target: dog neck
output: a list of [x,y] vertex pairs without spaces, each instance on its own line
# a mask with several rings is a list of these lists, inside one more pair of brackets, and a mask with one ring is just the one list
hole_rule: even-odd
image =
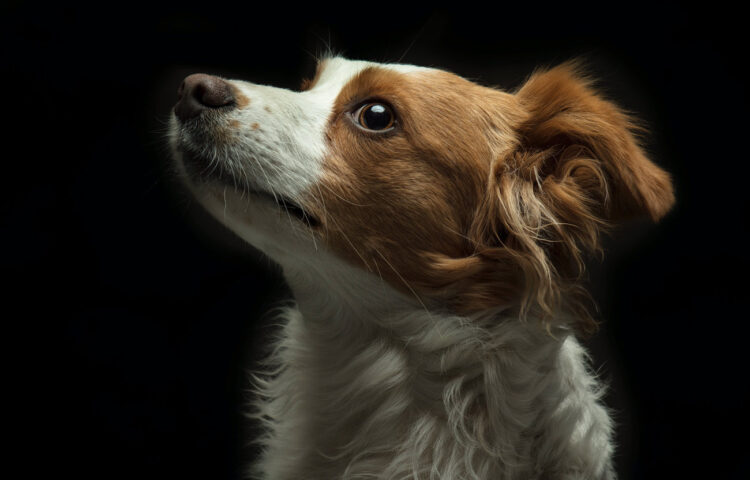
[[605,410],[597,403],[601,392],[593,376],[587,371],[585,351],[565,329],[547,332],[538,321],[522,321],[494,311],[471,319],[433,310],[420,299],[412,299],[400,294],[373,275],[355,275],[345,266],[303,270],[289,263],[283,269],[299,307],[286,312],[286,326],[273,362],[282,367],[282,373],[260,387],[266,401],[259,405],[259,418],[268,420],[267,456],[259,465],[267,478],[352,478],[379,472],[378,478],[428,477],[437,468],[443,478],[529,478],[571,463],[566,457],[577,457],[575,468],[586,473],[586,478],[610,478],[610,422]]
[[429,316],[432,304],[415,293],[410,297],[399,292],[377,275],[350,265],[320,250],[314,262],[286,262],[282,263],[285,278],[291,289],[299,310],[308,324],[331,329],[349,329],[353,327],[364,329],[377,326],[385,327],[390,324],[391,319],[420,312]]

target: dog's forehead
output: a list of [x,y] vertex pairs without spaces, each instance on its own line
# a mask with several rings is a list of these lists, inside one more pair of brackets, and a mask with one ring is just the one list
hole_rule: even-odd
[[382,63],[367,61],[352,60],[341,57],[330,57],[320,61],[319,68],[319,77],[314,88],[318,89],[331,88],[340,88],[346,84],[360,72],[365,69],[375,67],[394,71],[406,74],[424,72],[433,72],[438,70],[433,68],[417,66],[416,65],[393,63]]

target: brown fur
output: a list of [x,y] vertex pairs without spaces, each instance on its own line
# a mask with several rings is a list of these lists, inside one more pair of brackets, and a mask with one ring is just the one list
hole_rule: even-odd
[[[325,163],[322,183],[304,203],[321,221],[321,235],[343,256],[378,274],[405,293],[465,315],[496,307],[517,309],[522,316],[532,312],[550,321],[562,310],[576,315],[579,329],[590,332],[595,326],[585,309],[586,297],[579,285],[586,253],[598,250],[600,233],[613,221],[634,215],[647,215],[656,221],[668,211],[674,200],[669,175],[648,160],[634,138],[635,125],[623,112],[597,94],[572,63],[534,74],[515,95],[481,86],[445,72],[404,74],[380,68],[368,68],[355,77],[339,94],[329,125],[330,154]],[[394,131],[382,133],[367,132],[357,127],[350,112],[369,100],[385,101],[393,107],[398,118]]]
[[324,59],[317,64],[316,71],[312,79],[308,78],[303,79],[300,86],[300,91],[305,91],[310,89],[314,87],[317,83],[321,75],[321,74],[325,67],[326,60]]
[[235,89],[235,98],[236,104],[239,108],[243,108],[248,106],[251,102],[251,100],[246,96],[241,93]]

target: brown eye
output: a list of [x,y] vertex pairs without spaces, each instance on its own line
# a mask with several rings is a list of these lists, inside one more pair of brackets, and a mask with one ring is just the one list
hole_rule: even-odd
[[389,106],[382,103],[369,103],[360,108],[356,116],[358,122],[360,126],[366,129],[376,131],[381,131],[390,129],[394,125],[395,118],[392,110]]

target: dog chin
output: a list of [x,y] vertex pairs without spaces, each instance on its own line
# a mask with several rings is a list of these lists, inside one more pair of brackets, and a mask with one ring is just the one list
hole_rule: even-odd
[[[299,222],[310,228],[316,228],[321,225],[319,219],[292,200],[278,193],[273,193],[248,184],[247,180],[237,178],[226,168],[220,159],[209,160],[183,147],[178,147],[175,151],[176,162],[189,188],[213,216],[226,225],[226,216],[231,213],[242,218],[243,223],[248,223],[252,210],[268,210],[283,213],[291,221]],[[232,225],[227,224],[229,228],[235,230]]]
[[230,187],[241,191],[245,190],[243,182],[239,181],[226,167],[221,159],[209,159],[204,156],[193,152],[183,147],[179,152],[179,159],[186,175],[192,183],[201,184],[217,184],[224,187]]

